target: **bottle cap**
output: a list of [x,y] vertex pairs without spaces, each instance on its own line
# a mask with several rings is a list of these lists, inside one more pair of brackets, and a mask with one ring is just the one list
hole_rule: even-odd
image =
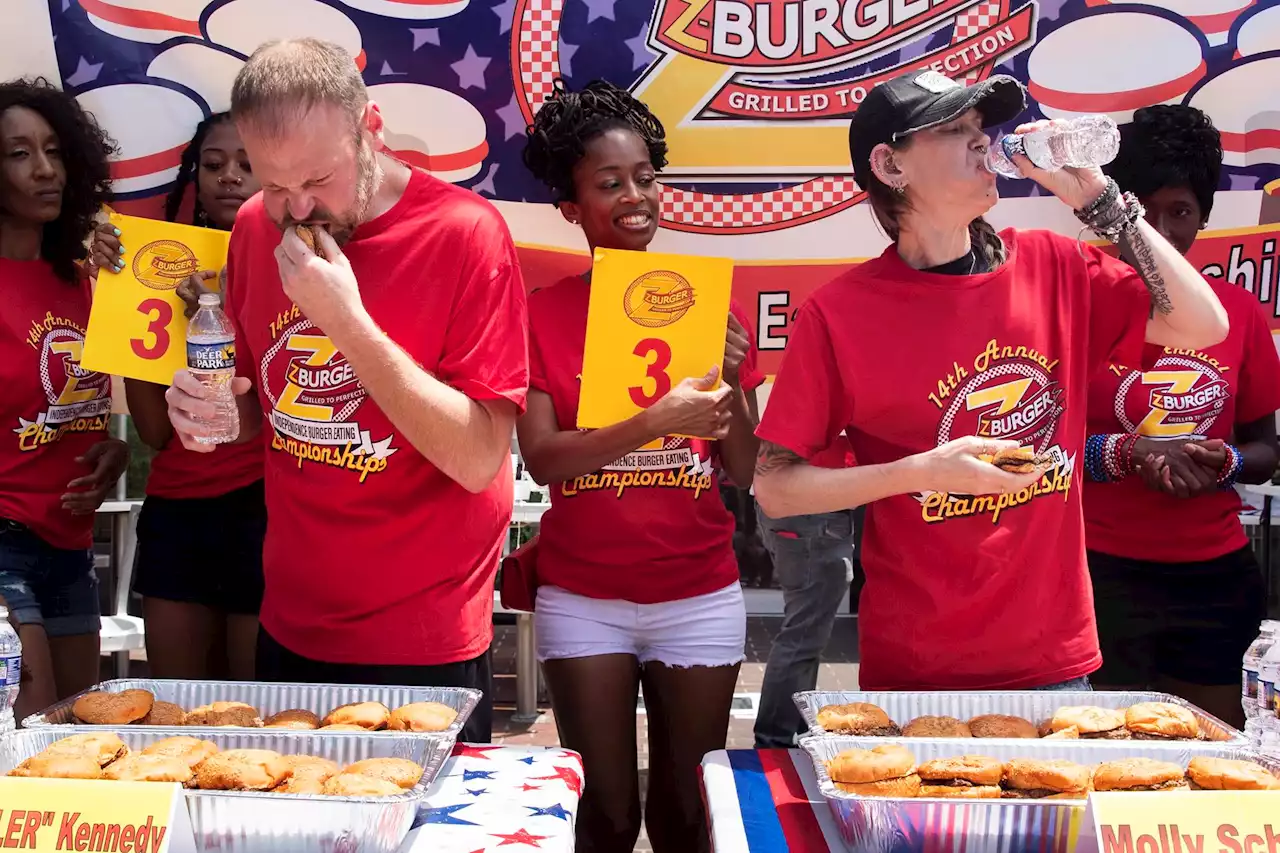
[[220,296],[216,293],[203,293],[199,295],[198,304],[201,306],[205,306],[216,307],[220,306],[221,302]]

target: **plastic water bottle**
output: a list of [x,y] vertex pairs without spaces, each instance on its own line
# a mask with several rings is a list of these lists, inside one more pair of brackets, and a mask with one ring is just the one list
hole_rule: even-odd
[[0,733],[15,730],[15,721],[13,710],[19,692],[21,671],[22,649],[20,639],[8,620],[9,614],[6,607],[0,605],[0,685],[4,691],[0,699]]
[[1064,167],[1094,167],[1110,163],[1118,153],[1120,141],[1119,130],[1114,121],[1105,115],[1086,115],[1070,120],[1064,125],[1053,125],[1025,134],[1012,134],[1004,136],[989,147],[986,160],[987,169],[1010,179],[1022,177],[1012,158],[1014,154],[1023,153],[1038,167],[1046,171],[1056,171]]
[[1280,694],[1277,689],[1280,685],[1280,641],[1273,644],[1259,664],[1258,717],[1264,737],[1269,733],[1280,733]]
[[210,424],[211,435],[199,439],[202,443],[217,444],[233,442],[239,435],[239,415],[230,384],[236,373],[234,329],[221,307],[219,295],[206,293],[199,296],[199,307],[189,324],[187,335],[187,355],[188,367],[194,375],[216,392],[212,400],[217,408],[217,413]]
[[1259,634],[1244,654],[1242,668],[1242,687],[1241,702],[1246,718],[1253,719],[1259,715],[1259,674],[1260,662],[1275,644],[1277,628],[1280,628],[1280,624],[1272,620],[1266,620],[1261,623]]

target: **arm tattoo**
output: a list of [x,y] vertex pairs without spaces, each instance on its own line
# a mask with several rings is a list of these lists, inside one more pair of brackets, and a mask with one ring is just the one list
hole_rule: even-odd
[[1172,313],[1173,306],[1167,293],[1165,283],[1160,273],[1151,247],[1135,226],[1123,230],[1120,235],[1120,243],[1134,261],[1137,269],[1148,289],[1151,297],[1151,316],[1154,317],[1156,310],[1165,315]]
[[805,462],[804,458],[782,446],[766,441],[761,441],[759,448],[755,469],[755,475],[768,474],[790,465]]

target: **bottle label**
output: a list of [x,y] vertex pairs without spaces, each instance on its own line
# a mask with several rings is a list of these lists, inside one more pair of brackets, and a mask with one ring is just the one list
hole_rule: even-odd
[[5,687],[13,687],[19,685],[21,674],[21,655],[8,656],[0,657],[0,682]]
[[1259,684],[1258,672],[1245,671],[1244,692],[1245,697],[1256,700],[1258,696]]
[[233,339],[219,342],[187,342],[187,355],[188,367],[193,370],[233,370],[236,365],[235,343]]
[[1277,697],[1275,684],[1265,681],[1260,681],[1258,690],[1259,702],[1259,707],[1263,709],[1274,708],[1277,702]]

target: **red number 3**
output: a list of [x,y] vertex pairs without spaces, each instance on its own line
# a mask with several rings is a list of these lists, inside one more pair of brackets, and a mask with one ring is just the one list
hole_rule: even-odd
[[628,389],[632,401],[641,408],[648,408],[666,395],[671,389],[671,380],[665,371],[672,361],[672,353],[669,343],[660,339],[643,339],[636,345],[633,354],[648,361],[650,354],[654,355],[653,361],[646,364],[646,378],[653,380],[654,390],[652,394],[645,393],[644,385],[633,386]]
[[154,343],[149,345],[141,338],[131,339],[130,344],[133,351],[140,358],[151,360],[160,359],[167,351],[170,344],[170,337],[167,327],[173,318],[173,307],[164,300],[154,298],[143,301],[138,307],[137,311],[148,318],[147,333],[154,337]]

